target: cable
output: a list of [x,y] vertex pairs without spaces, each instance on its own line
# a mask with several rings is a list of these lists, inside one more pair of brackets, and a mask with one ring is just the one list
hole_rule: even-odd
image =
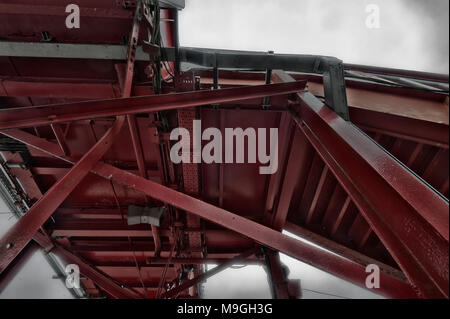
[[228,268],[235,269],[241,269],[247,266],[248,265],[241,265],[239,266],[231,266]]
[[314,290],[303,288],[302,289],[302,290],[312,292],[318,294],[319,294],[335,297],[343,299],[352,299],[352,298],[336,295],[322,292]]
[[171,249],[169,255],[168,259],[165,266],[161,277],[158,286],[158,291],[157,289],[156,299],[159,299],[161,296],[162,290],[164,283],[167,271],[170,263],[172,259],[173,255],[177,249],[178,245],[178,234],[179,233],[175,232],[174,237],[174,241]]
[[[174,75],[175,72],[174,71],[170,66],[170,64],[167,64],[167,61],[161,61],[161,62],[163,65],[168,74],[170,75],[173,80],[175,76]],[[161,36],[161,43],[162,47],[165,47],[164,40],[163,36],[162,38]],[[170,71],[168,70],[168,66],[166,65],[169,65]]]

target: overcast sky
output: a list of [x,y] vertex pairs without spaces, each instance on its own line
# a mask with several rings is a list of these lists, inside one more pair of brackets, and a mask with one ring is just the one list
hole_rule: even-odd
[[[279,53],[316,54],[337,56],[345,62],[444,73],[448,74],[449,60],[449,0],[244,0],[186,0],[186,7],[180,14],[180,44],[186,46],[265,51],[272,50]],[[0,294],[0,298],[71,298],[59,280],[51,279],[53,272],[47,265],[41,253],[36,253],[15,278],[4,292]],[[210,278],[205,286],[205,295],[210,298],[225,297],[270,298],[265,271],[260,267],[249,266],[242,269],[230,269]],[[290,267],[290,279],[301,279],[304,298],[318,298],[331,297],[318,292],[331,294],[346,298],[378,297],[369,292],[283,255],[282,260]],[[365,24],[368,14],[365,10],[368,4],[377,4],[380,8],[380,29],[368,29]],[[0,236],[4,234],[14,221],[10,214],[5,214],[7,209],[0,199]]]
[[[288,279],[295,280],[300,280],[303,299],[377,299],[382,297],[368,290],[352,284],[318,269],[285,255],[281,254],[281,260],[289,269],[289,274]],[[259,266],[248,266],[238,269],[229,268],[210,278],[204,285],[204,296],[207,298],[225,298],[229,299],[238,298],[259,298],[264,299],[271,298],[271,294],[267,278],[267,274],[263,267]],[[299,240],[301,239],[286,232],[284,233]]]
[[[192,46],[218,48],[267,51],[272,50],[279,53],[315,54],[336,56],[348,63],[352,63],[418,70],[448,74],[449,60],[449,0],[268,0],[186,0],[186,7],[180,14],[180,41],[182,46]],[[380,9],[380,29],[370,29],[366,27],[366,20],[369,13],[365,12],[367,4],[377,4]]]
[[[180,14],[180,45],[186,46],[244,50],[271,51],[282,53],[330,55],[340,58],[347,63],[352,63],[442,73],[448,74],[449,62],[449,12],[449,0],[443,0],[246,0],[186,0],[186,8]],[[229,298],[243,297],[270,298],[270,293],[264,270],[260,267],[248,266],[242,269],[229,269],[209,279],[205,286],[205,296],[212,298],[224,297]],[[380,298],[376,295],[284,255],[281,260],[290,267],[290,279],[301,279],[304,298],[334,298],[320,292],[347,298]],[[367,15],[366,7],[370,4],[377,4],[380,10],[380,29],[371,29],[366,26]]]
[[[66,288],[62,281],[58,279],[53,279],[55,273],[49,265],[41,251],[36,251],[27,261],[15,276],[11,280],[4,290],[0,291],[0,299],[14,299],[19,298],[23,299],[72,298],[72,296]],[[4,202],[0,196],[0,236],[3,236],[16,221],[15,217]]]

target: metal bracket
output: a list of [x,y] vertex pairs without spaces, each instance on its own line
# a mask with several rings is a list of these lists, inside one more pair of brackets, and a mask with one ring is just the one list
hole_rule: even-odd
[[163,219],[165,215],[165,206],[159,207],[145,207],[130,205],[128,208],[127,220],[127,224],[130,225],[144,224],[148,224],[156,226],[160,226]]

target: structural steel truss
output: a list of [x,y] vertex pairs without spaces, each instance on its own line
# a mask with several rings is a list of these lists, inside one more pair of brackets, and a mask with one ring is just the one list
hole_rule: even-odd
[[[381,286],[375,292],[391,298],[449,298],[449,271],[448,76],[343,64],[338,58],[189,48],[178,47],[177,11],[185,5],[178,1],[137,1],[134,6],[105,7],[93,0],[83,8],[88,24],[99,19],[110,25],[110,31],[97,35],[81,31],[77,41],[60,29],[49,30],[62,43],[26,41],[18,34],[0,43],[0,138],[2,195],[18,212],[19,221],[0,239],[0,280],[11,280],[7,275],[35,244],[68,263],[80,265],[85,294],[91,297],[132,298],[180,298],[201,297],[201,283],[211,276],[235,264],[267,265],[275,298],[299,298],[299,283],[288,279],[278,256],[282,253],[366,288],[367,266],[375,263],[380,268]],[[174,165],[170,160],[170,130],[195,118],[223,132],[225,127],[279,127],[279,170],[273,175],[259,175],[254,164],[204,164]],[[17,4],[0,4],[0,17],[19,17],[16,23],[20,23],[24,13],[63,20],[59,7],[28,4],[25,0]],[[128,205],[163,207],[167,213],[160,225],[127,225]],[[128,45],[120,45],[112,35],[125,33]],[[0,36],[14,26],[0,26]],[[218,265],[207,272],[203,265],[213,263]],[[302,238],[297,240],[283,230]]]

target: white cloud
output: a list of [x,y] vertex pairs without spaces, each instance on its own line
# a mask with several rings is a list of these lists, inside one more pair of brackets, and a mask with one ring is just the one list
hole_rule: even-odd
[[[300,1],[290,0],[249,0],[244,2],[237,0],[187,0],[185,9],[180,14],[180,45],[215,48],[268,51],[272,50],[281,53],[316,54],[337,56],[345,62],[444,73],[448,73],[448,25],[448,1],[437,0],[433,2],[447,8],[447,10],[424,10],[427,6],[424,1],[415,1],[414,5],[404,0],[304,0]],[[366,5],[373,3],[379,5],[381,12],[381,29],[369,29],[364,25],[368,14],[365,10]],[[436,15],[436,11],[445,13]]]

